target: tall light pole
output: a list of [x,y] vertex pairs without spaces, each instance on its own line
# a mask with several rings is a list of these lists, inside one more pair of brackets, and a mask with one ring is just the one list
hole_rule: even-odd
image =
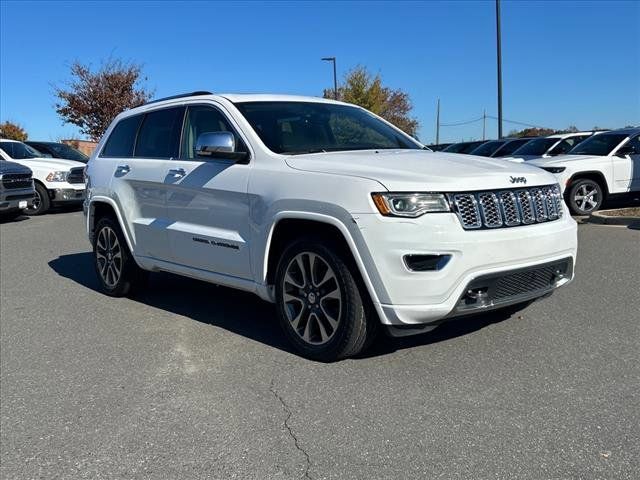
[[336,71],[336,57],[324,57],[320,60],[327,61],[329,61],[333,63],[333,68],[334,88],[334,100],[338,100],[337,76]]
[[500,14],[500,0],[496,0],[496,22],[497,44],[497,75],[498,97],[498,139],[502,138],[502,75],[501,46],[501,37]]
[[436,139],[435,144],[439,146],[439,141],[440,121],[440,100],[438,97],[437,101],[437,105],[436,124]]

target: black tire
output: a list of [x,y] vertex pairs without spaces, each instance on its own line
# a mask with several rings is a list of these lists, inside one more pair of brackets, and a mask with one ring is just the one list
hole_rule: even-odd
[[24,210],[27,215],[34,216],[41,215],[45,213],[50,209],[51,203],[49,195],[47,189],[42,185],[38,183],[35,183],[35,195],[32,206]]
[[[279,261],[276,273],[276,299],[279,321],[285,334],[295,348],[302,356],[315,360],[329,362],[355,356],[371,343],[375,334],[377,318],[370,312],[368,294],[359,280],[359,276],[349,258],[344,258],[334,249],[316,240],[302,239],[293,242],[285,249]],[[298,260],[302,261],[311,272],[311,283],[306,282],[304,275],[296,275],[296,269],[300,271]],[[309,283],[308,287],[300,288],[299,284]],[[298,307],[300,319],[296,322],[294,317],[298,316]],[[337,296],[340,303],[336,310]],[[323,340],[323,334],[329,339]],[[314,271],[312,264],[317,265]]]
[[588,215],[600,209],[604,200],[604,189],[600,183],[592,179],[584,178],[573,182],[569,190],[567,202],[572,214],[577,215]]
[[148,274],[137,265],[130,252],[123,234],[117,221],[113,217],[101,217],[95,227],[93,238],[93,256],[95,270],[103,292],[110,296],[119,297],[131,295],[139,291],[145,286]]

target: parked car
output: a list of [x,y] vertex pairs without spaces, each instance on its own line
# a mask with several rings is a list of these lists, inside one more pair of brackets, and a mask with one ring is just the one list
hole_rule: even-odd
[[94,264],[103,292],[119,297],[144,287],[145,272],[163,270],[254,293],[275,304],[281,326],[294,347],[308,358],[330,361],[355,355],[368,347],[381,323],[390,334],[403,336],[431,330],[446,319],[521,304],[552,292],[572,279],[577,243],[575,221],[567,214],[554,175],[531,165],[427,151],[421,144],[381,118],[357,106],[320,98],[277,95],[213,95],[200,92],[153,102],[120,114],[112,123],[87,165],[86,229],[93,246]]
[[599,133],[583,141],[565,155],[528,161],[527,164],[535,165],[555,174],[566,196],[567,204],[574,214],[585,215],[600,209],[605,198],[609,195],[629,192],[640,191],[640,128],[630,128]]
[[35,187],[35,196],[33,202],[25,212],[30,215],[39,215],[47,212],[52,205],[73,204],[81,204],[85,197],[84,169],[85,165],[79,162],[61,159],[43,158],[40,152],[21,142],[3,139],[0,142],[0,155],[3,159],[24,165],[32,170]]
[[25,141],[24,143],[34,148],[43,154],[43,157],[48,158],[67,159],[87,164],[89,157],[83,153],[67,144],[55,142],[31,141]]
[[449,146],[442,151],[449,153],[455,153],[468,154],[481,145],[488,142],[487,140],[481,140],[477,141],[473,141],[461,142],[453,144]]
[[529,137],[524,137],[522,138],[508,138],[486,142],[470,152],[471,155],[490,157],[496,158],[509,156],[516,150],[533,139]]
[[31,170],[23,165],[2,159],[0,159],[0,213],[4,217],[11,217],[19,215],[33,203],[35,193]]
[[432,144],[427,146],[427,148],[433,151],[441,151],[450,146],[451,145],[453,145],[450,143],[445,143],[441,144]]
[[539,158],[546,158],[567,153],[582,141],[599,132],[590,132],[581,132],[551,135],[546,137],[536,138],[527,143],[515,150],[511,156],[504,159],[518,162],[531,160]]

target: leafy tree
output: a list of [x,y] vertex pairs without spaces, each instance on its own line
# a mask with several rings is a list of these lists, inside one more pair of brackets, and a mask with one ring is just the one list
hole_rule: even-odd
[[[338,98],[342,101],[358,105],[380,116],[415,138],[419,125],[417,120],[409,115],[413,107],[408,94],[400,89],[393,90],[383,85],[379,74],[374,76],[363,66],[357,66],[345,75],[344,83],[338,87]],[[334,98],[334,89],[324,89],[323,98]]]
[[13,123],[9,121],[5,121],[4,123],[0,124],[0,137],[13,140],[23,141],[27,140],[28,136],[24,128],[17,124]]
[[140,85],[141,81],[142,67],[136,64],[125,63],[120,60],[110,59],[96,71],[92,71],[89,65],[84,65],[77,61],[71,65],[71,74],[72,80],[65,85],[66,88],[55,87],[55,93],[59,100],[55,105],[56,111],[62,118],[64,123],[70,123],[78,126],[81,132],[96,142],[102,136],[115,116],[123,111],[143,104],[151,98],[152,93]]
[[532,128],[526,128],[522,130],[518,131],[517,130],[513,130],[509,133],[509,137],[524,137],[543,136],[547,136],[556,133],[556,130],[545,128],[538,128],[534,127]]

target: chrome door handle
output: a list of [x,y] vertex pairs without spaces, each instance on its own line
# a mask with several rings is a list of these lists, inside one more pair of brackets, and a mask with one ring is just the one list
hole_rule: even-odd
[[118,165],[116,168],[115,175],[117,176],[121,176],[125,175],[130,172],[130,166],[125,164],[123,165]]
[[169,169],[168,174],[176,179],[180,179],[186,175],[186,171],[182,168],[179,168],[175,169]]

